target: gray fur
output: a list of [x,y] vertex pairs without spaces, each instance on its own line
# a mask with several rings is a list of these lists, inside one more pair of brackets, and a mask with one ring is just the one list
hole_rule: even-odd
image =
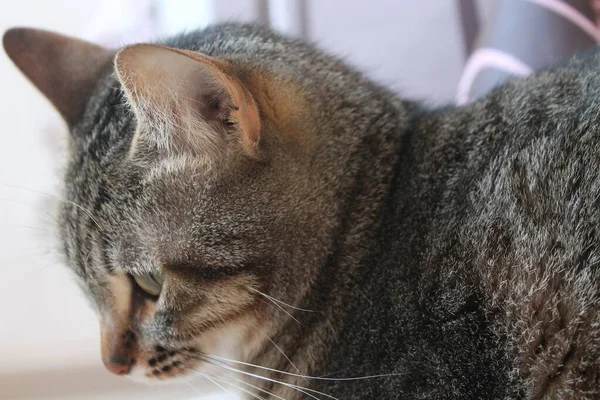
[[[351,381],[311,380],[310,387],[341,399],[600,398],[600,280],[598,276],[600,197],[600,57],[594,54],[572,61],[567,65],[502,87],[476,103],[460,109],[427,110],[412,102],[402,101],[338,61],[305,44],[280,37],[264,29],[227,24],[169,39],[165,44],[232,60],[240,77],[260,70],[295,88],[306,107],[293,122],[297,130],[289,141],[274,123],[263,121],[262,161],[241,159],[231,173],[211,177],[196,173],[188,160],[180,159],[179,167],[156,172],[159,164],[175,165],[171,158],[148,153],[148,159],[127,159],[135,124],[113,74],[103,79],[82,120],[74,128],[63,196],[82,207],[64,203],[61,208],[61,227],[66,259],[85,280],[100,308],[108,297],[101,282],[116,268],[133,274],[152,270],[159,260],[181,265],[184,284],[178,293],[166,294],[165,308],[135,333],[170,348],[202,330],[177,331],[177,320],[199,312],[204,282],[228,274],[246,273],[260,278],[265,293],[292,305],[320,312],[293,312],[298,324],[274,307],[261,308],[266,331],[302,372],[309,376],[353,377],[382,374],[391,376]],[[298,371],[270,344],[248,362],[294,373]],[[260,380],[256,383],[288,399],[310,398],[306,394]],[[307,387],[301,378],[271,373],[264,375]]]

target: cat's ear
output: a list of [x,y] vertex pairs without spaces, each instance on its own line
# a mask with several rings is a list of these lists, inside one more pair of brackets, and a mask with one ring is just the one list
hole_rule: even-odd
[[97,45],[81,40],[42,30],[23,28],[13,28],[4,33],[3,40],[3,45],[7,54],[16,65],[37,88],[48,98],[70,127],[77,123],[83,114],[87,102],[102,72],[109,66],[114,53]]
[[228,66],[226,62],[195,52],[148,44],[139,44],[126,47],[119,52],[115,59],[115,70],[140,123],[146,125],[146,135],[160,147],[167,148],[175,141],[177,145],[194,146],[195,151],[201,151],[207,139],[221,135],[235,133],[245,149],[252,153],[259,139],[260,121],[257,106],[249,92],[240,81],[227,73]]

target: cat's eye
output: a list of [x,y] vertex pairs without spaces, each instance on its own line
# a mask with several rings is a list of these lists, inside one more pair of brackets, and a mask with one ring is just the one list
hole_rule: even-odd
[[134,275],[134,279],[138,286],[147,293],[153,296],[158,296],[160,295],[164,279],[162,272],[160,269],[151,273],[140,275]]

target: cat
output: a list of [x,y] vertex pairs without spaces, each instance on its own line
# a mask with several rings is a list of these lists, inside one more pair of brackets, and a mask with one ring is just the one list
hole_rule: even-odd
[[247,399],[485,399],[600,398],[600,57],[597,53],[581,56],[557,68],[506,84],[468,106],[431,109],[413,101],[402,99],[316,47],[258,27],[228,23],[177,36],[154,44],[134,44],[115,51],[54,33],[24,28],[9,29],[2,42],[9,57],[55,106],[70,128],[69,158],[63,177],[63,200],[57,208],[60,249],[100,316],[102,358],[110,372],[153,382],[198,373],[218,385],[240,387]]

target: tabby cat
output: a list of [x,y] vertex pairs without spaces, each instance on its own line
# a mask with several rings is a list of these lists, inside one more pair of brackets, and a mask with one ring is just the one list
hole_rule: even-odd
[[432,110],[395,96],[340,61],[308,45],[257,27],[225,23],[151,44],[136,44],[114,51],[54,33],[20,28],[7,31],[2,42],[9,57],[58,109],[70,128],[69,160],[63,177],[63,201],[58,204],[60,250],[91,298],[100,318],[102,358],[110,372],[154,381],[199,374],[224,387],[236,385],[247,399],[485,399],[600,398],[600,54],[580,57],[559,68],[510,83],[467,107]]

